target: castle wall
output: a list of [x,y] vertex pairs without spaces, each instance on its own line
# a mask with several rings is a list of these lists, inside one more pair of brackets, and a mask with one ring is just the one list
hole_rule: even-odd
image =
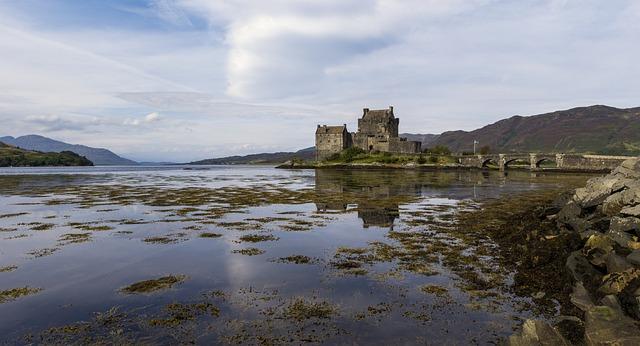
[[[343,150],[351,146],[351,136],[345,129],[338,133],[331,132],[321,133],[316,132],[316,160],[323,160],[336,153],[339,153]],[[322,129],[321,127],[318,129]]]
[[389,139],[389,151],[397,153],[421,153],[421,142],[415,141],[408,141],[404,138],[396,137]]

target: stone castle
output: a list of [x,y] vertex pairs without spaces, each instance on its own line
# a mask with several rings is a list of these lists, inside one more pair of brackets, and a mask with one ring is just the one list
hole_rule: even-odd
[[373,151],[397,153],[421,153],[421,142],[413,141],[408,141],[404,138],[399,137],[398,133],[399,119],[394,116],[393,107],[390,105],[389,109],[377,110],[363,109],[363,116],[358,119],[358,131],[353,133],[348,132],[346,124],[339,126],[318,125],[315,135],[316,153],[316,159],[321,160],[350,147],[356,147],[368,151]]

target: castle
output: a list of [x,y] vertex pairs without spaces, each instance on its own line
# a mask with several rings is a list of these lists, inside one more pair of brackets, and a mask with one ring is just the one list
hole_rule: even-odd
[[366,151],[373,151],[397,153],[421,153],[421,142],[413,141],[408,141],[404,138],[399,137],[398,133],[399,119],[394,116],[393,107],[390,105],[389,109],[377,110],[363,109],[363,116],[358,119],[358,131],[354,133],[349,133],[346,124],[339,126],[318,125],[315,133],[316,155],[316,160],[321,160],[350,147],[355,147],[360,148]]

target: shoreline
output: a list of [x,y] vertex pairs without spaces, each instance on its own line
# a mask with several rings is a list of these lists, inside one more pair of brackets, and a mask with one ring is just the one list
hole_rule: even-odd
[[548,168],[542,168],[533,170],[523,167],[511,167],[506,170],[501,170],[497,168],[485,167],[482,168],[452,165],[416,165],[388,164],[376,163],[372,164],[366,163],[346,163],[324,164],[299,164],[286,163],[275,166],[278,169],[317,169],[340,170],[348,169],[351,170],[359,169],[372,170],[409,170],[432,171],[495,171],[499,172],[518,171],[525,171],[533,173],[575,173],[598,174],[604,174],[612,172],[608,169],[602,169],[598,170],[594,169]]

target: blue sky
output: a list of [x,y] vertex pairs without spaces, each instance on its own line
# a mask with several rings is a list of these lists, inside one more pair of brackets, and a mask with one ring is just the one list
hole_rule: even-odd
[[555,0],[217,0],[0,0],[0,135],[40,134],[69,142],[109,148],[135,160],[180,161],[266,151],[295,150],[313,145],[315,124],[346,124],[353,130],[363,107],[382,108],[394,104],[402,132],[433,133],[459,129],[470,130],[515,114],[527,115],[592,104],[606,104],[619,107],[639,106],[640,74],[637,62],[640,45],[640,1]]

